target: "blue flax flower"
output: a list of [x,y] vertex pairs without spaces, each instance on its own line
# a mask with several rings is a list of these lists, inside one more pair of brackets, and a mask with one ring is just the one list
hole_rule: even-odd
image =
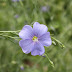
[[13,17],[18,18],[20,16],[17,14]]
[[23,52],[27,54],[31,52],[31,55],[35,56],[38,55],[43,55],[45,51],[44,46],[50,46],[52,43],[50,35],[50,32],[47,32],[48,29],[47,26],[46,26],[42,24],[37,23],[39,22],[35,22],[33,26],[33,29],[31,26],[27,25],[26,24],[20,32],[19,35],[20,39],[21,38],[23,39],[19,41],[19,44],[22,49]]
[[20,67],[21,70],[24,70],[24,68],[22,64]]
[[42,12],[48,12],[50,7],[48,6],[42,6],[41,9]]

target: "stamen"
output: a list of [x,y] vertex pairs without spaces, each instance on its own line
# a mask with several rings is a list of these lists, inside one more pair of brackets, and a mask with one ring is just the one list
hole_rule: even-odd
[[32,39],[34,42],[38,41],[38,39],[35,35]]

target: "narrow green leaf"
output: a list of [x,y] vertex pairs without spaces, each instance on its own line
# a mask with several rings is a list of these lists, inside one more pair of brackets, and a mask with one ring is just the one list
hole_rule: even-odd
[[23,4],[21,0],[19,1],[22,6],[23,6]]

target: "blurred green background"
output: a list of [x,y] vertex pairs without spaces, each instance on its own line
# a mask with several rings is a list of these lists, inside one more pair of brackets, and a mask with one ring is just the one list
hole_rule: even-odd
[[24,25],[29,24],[27,25],[32,25],[33,22],[38,22],[42,24],[46,24],[47,25],[50,32],[53,36],[54,37],[62,42],[66,47],[67,48],[61,49],[62,48],[58,45],[54,46],[55,45],[52,45],[48,47],[45,48],[47,53],[48,53],[49,58],[54,62],[55,67],[53,69],[47,59],[47,58],[40,56],[33,56],[30,54],[24,54],[21,49],[19,45],[17,40],[7,38],[0,36],[0,72],[72,72],[72,0],[24,0],[20,1],[10,0],[0,0],[0,31],[12,31],[21,30]]

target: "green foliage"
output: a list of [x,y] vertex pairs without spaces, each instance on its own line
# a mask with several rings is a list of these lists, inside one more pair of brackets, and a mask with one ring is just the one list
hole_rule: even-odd
[[[27,24],[32,26],[33,22],[35,22],[37,21],[42,24],[46,24],[48,27],[48,29],[52,35],[51,34],[53,42],[54,45],[52,45],[49,47],[45,47],[46,54],[48,54],[48,56],[50,59],[45,58],[47,57],[37,56],[33,56],[30,54],[24,54],[19,46],[18,41],[19,43],[20,38],[18,38],[18,33],[19,31],[15,33],[12,32],[8,33],[1,33],[0,36],[0,72],[32,72],[72,72],[72,0],[25,0],[17,2],[13,2],[10,0],[0,0],[0,31],[14,31],[21,30],[23,26]],[[40,9],[44,6],[45,6],[49,7],[47,11],[45,12]],[[51,62],[52,60],[54,64],[54,68],[51,66],[49,62],[53,63]],[[21,70],[20,68],[21,64],[24,68],[24,70]],[[62,46],[63,48],[65,44],[65,48],[63,49],[61,49]],[[15,16],[18,15],[18,17]]]

